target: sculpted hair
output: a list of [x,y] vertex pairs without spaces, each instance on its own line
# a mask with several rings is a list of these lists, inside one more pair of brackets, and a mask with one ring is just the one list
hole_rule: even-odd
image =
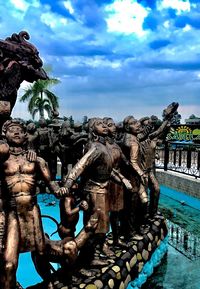
[[3,125],[2,129],[2,133],[5,135],[7,130],[8,130],[9,127],[14,126],[20,126],[23,130],[25,134],[26,132],[26,127],[25,123],[21,120],[17,119],[13,119],[11,120],[7,120]]
[[125,131],[128,131],[129,129],[129,123],[130,119],[134,118],[134,117],[130,115],[126,117],[125,117],[123,121],[123,127]]

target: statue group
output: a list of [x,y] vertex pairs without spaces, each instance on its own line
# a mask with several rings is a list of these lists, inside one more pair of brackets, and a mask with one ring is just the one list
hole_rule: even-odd
[[[30,252],[37,271],[45,282],[28,288],[62,288],[61,284],[66,284],[70,288],[72,280],[76,274],[88,277],[92,275],[91,267],[100,268],[109,264],[108,260],[116,258],[115,249],[126,250],[130,245],[131,237],[138,241],[144,233],[144,228],[157,213],[160,190],[155,173],[155,152],[157,144],[164,141],[172,119],[178,108],[178,103],[171,103],[163,112],[163,121],[158,125],[153,117],[147,117],[137,120],[132,115],[126,117],[120,125],[115,123],[113,119],[109,117],[100,118],[96,117],[90,119],[84,129],[76,131],[71,127],[68,121],[59,122],[54,120],[49,126],[44,119],[40,119],[38,129],[33,122],[26,125],[23,121],[9,117],[16,100],[17,91],[22,81],[26,80],[30,82],[40,79],[46,79],[47,75],[42,68],[42,63],[36,48],[26,40],[30,39],[26,32],[13,35],[5,40],[0,41],[1,56],[0,63],[0,115],[2,131],[0,145],[1,174],[0,199],[0,289],[11,289],[22,288],[16,279],[19,254],[25,252]],[[45,234],[42,224],[42,218],[37,200],[37,192],[44,193],[52,193],[59,199],[60,211],[60,223],[58,222],[58,233],[61,240],[53,241]],[[83,229],[75,235],[80,210],[83,210]],[[57,159],[61,160],[61,180],[56,180]],[[59,270],[55,271],[50,262],[55,262],[61,264]]]

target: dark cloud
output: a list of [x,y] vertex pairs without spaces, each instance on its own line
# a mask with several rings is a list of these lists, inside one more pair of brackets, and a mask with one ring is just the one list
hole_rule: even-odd
[[175,21],[175,26],[180,28],[184,28],[187,24],[191,26],[196,29],[200,29],[200,14],[191,16],[186,15],[177,17]]
[[171,41],[170,41],[167,39],[158,39],[160,40],[155,40],[149,43],[149,46],[150,48],[155,50],[158,49],[168,46],[170,43],[171,45]]
[[115,1],[113,0],[95,0],[96,3],[98,3],[96,4],[100,6],[105,5],[111,4]]
[[150,7],[148,8],[155,9],[156,8],[157,0],[137,0],[138,3],[145,7]]
[[177,14],[177,11],[175,9],[171,8],[167,9],[168,16],[171,20],[172,19],[176,18]]
[[196,61],[160,61],[158,62],[154,61],[150,63],[146,63],[145,66],[148,67],[156,69],[160,69],[160,70],[164,69],[168,69],[178,71],[196,71],[200,70],[200,60],[198,61],[194,60]]
[[73,2],[73,6],[74,8],[80,16],[81,20],[83,21],[83,25],[84,25],[90,28],[99,29],[106,29],[106,24],[102,10],[100,5],[93,0],[74,0]]
[[98,56],[106,56],[112,54],[112,52],[108,47],[97,45],[91,45],[86,43],[82,40],[64,42],[64,43],[58,40],[54,39],[44,44],[43,49],[45,46],[45,50],[49,52],[48,53],[49,55],[60,56],[83,56],[87,57]]
[[157,16],[153,13],[149,14],[144,20],[143,25],[143,29],[146,30],[151,29],[149,30],[155,31],[157,28],[159,24],[159,20]]

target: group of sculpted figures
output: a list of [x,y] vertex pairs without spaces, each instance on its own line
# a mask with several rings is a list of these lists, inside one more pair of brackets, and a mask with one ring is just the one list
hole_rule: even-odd
[[[123,121],[123,125],[119,129],[111,117],[99,118],[95,117],[89,120],[83,132],[77,132],[71,129],[67,121],[60,126],[55,119],[50,128],[46,125],[45,120],[41,118],[38,130],[33,123],[26,125],[23,121],[10,118],[11,112],[16,100],[17,91],[23,80],[32,82],[38,79],[46,79],[47,75],[42,68],[42,61],[36,48],[27,41],[29,37],[28,33],[23,31],[0,41],[0,126],[2,130],[0,146],[0,289],[12,289],[21,288],[16,279],[19,254],[25,252],[30,252],[37,271],[44,281],[40,288],[56,289],[55,277],[62,281],[70,280],[74,271],[83,268],[89,269],[91,265],[98,266],[103,266],[107,264],[107,258],[114,257],[114,248],[128,248],[130,239],[134,238],[139,239],[143,233],[144,226],[157,213],[159,197],[159,186],[156,179],[154,166],[156,145],[163,141],[172,119],[178,108],[178,103],[171,103],[163,112],[163,123],[158,127],[150,116],[138,120],[131,116],[127,116]],[[43,231],[42,218],[37,201],[37,189],[42,181],[48,189],[48,192],[54,194],[60,201],[60,223],[57,228],[61,240],[54,241]],[[76,227],[80,210],[83,210],[83,229],[75,236]],[[62,162],[61,182],[56,181],[57,157]],[[49,262],[57,262],[61,266],[58,275],[52,274],[55,270]],[[112,234],[112,245],[108,241],[107,236],[110,226]],[[81,201],[75,201],[78,194]],[[89,274],[86,269],[83,274]],[[96,258],[98,249],[100,253]]]

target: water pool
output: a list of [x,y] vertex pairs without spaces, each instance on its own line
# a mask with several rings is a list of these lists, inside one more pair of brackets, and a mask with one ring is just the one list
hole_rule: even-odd
[[[189,258],[191,254],[190,246],[194,246],[198,249],[200,242],[190,244],[184,248],[188,250],[188,254],[183,252],[185,241],[183,232],[187,232],[191,236],[193,240],[200,238],[200,200],[187,196],[181,193],[163,186],[161,186],[161,194],[159,206],[160,210],[170,222],[170,225],[178,226],[181,237],[176,239],[179,234],[176,228],[174,239],[169,237],[169,241],[173,246],[169,245],[169,249],[160,266],[156,269],[154,273],[148,280],[146,284],[142,286],[142,289],[200,289],[200,276],[199,272],[200,264],[200,259],[197,254],[196,258]],[[20,254],[19,264],[17,274],[17,278],[23,287],[26,287],[42,281],[38,274],[36,272],[29,253]],[[40,195],[38,198],[42,214],[48,214],[58,220],[59,218],[59,208],[56,204],[55,206],[48,205],[53,201],[59,202],[52,196]],[[43,224],[45,231],[50,234],[56,230],[56,225],[51,220],[43,219]],[[81,216],[77,229],[77,233],[82,227]],[[56,233],[51,239],[58,239]]]
[[[156,269],[154,273],[141,288],[143,289],[200,289],[200,276],[199,272],[200,264],[200,200],[186,195],[175,190],[162,186],[161,187],[161,195],[159,205],[160,210],[168,220],[169,226],[169,246],[168,251],[161,263]],[[171,226],[173,226],[173,230],[171,230]]]

